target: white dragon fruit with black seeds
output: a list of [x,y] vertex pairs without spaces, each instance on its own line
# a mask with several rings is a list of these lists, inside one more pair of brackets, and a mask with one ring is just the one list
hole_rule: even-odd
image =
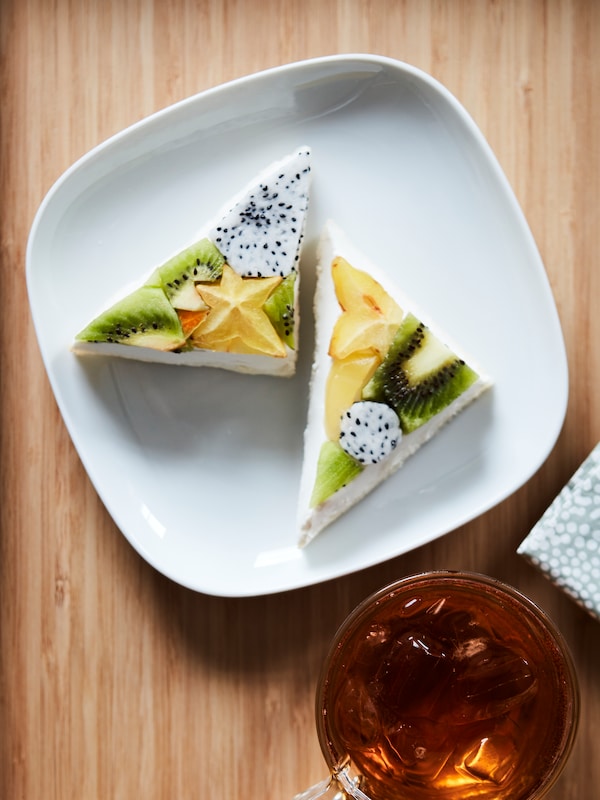
[[383,403],[368,401],[360,401],[355,403],[342,415],[340,430],[339,442],[343,450],[360,463],[366,465],[374,465],[386,458],[396,447],[402,435],[398,416],[393,409]]
[[310,180],[310,148],[303,147],[271,167],[260,178],[259,182],[239,198],[233,207],[210,230],[209,237],[233,269],[243,277],[257,277],[286,276],[297,269],[308,204]]

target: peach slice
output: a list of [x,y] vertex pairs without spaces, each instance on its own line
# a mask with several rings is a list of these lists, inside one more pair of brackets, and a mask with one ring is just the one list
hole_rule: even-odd
[[206,316],[207,315],[208,307],[204,309],[193,311],[181,309],[176,309],[179,318],[181,323],[184,335],[187,339],[199,325]]
[[327,437],[333,441],[337,441],[339,436],[341,415],[355,402],[360,399],[363,386],[370,380],[383,358],[376,353],[367,352],[344,359],[334,359],[328,376],[325,397],[325,428]]

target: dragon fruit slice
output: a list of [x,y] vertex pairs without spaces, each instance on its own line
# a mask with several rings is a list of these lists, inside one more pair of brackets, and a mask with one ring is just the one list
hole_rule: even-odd
[[310,148],[303,147],[271,167],[260,176],[259,180],[241,195],[233,206],[210,230],[209,237],[233,269],[243,277],[257,277],[286,276],[296,271],[308,203],[310,176]]
[[340,430],[339,442],[343,450],[361,464],[377,464],[389,455],[396,447],[402,435],[398,417],[394,410],[385,404],[371,401],[360,401],[354,403],[342,416]]

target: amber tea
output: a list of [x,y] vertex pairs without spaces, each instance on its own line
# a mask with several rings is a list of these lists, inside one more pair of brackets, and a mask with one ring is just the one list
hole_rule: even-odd
[[341,628],[326,664],[317,699],[318,728],[322,748],[333,772],[349,763],[362,791],[372,800],[463,800],[470,798],[529,800],[541,797],[554,781],[572,745],[578,712],[578,696],[572,665],[566,646],[548,618],[532,603],[511,588],[482,576],[444,572],[406,578],[360,605]]

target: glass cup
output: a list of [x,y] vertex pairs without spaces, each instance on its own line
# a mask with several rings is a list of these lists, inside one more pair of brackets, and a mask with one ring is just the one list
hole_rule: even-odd
[[556,781],[572,749],[579,716],[579,691],[571,656],[560,632],[543,611],[514,588],[486,576],[467,572],[435,571],[406,577],[369,596],[346,618],[334,638],[324,664],[317,689],[316,713],[319,742],[330,772],[329,777],[295,798],[299,800],[333,797],[366,800],[458,800],[540,800]]

